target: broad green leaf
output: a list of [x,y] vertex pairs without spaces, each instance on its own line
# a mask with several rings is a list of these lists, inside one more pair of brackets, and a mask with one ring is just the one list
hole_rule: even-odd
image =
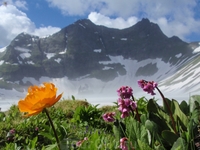
[[[157,130],[158,134],[162,134],[160,133],[164,130],[171,130],[173,131],[170,124],[168,123],[170,122],[165,119],[167,117],[169,117],[167,114],[161,111],[160,112],[159,110],[160,114],[156,114],[152,113],[149,114],[149,119],[155,123],[157,127]],[[165,116],[165,117],[164,119],[163,116]]]
[[147,118],[146,114],[142,114],[140,117],[141,123],[144,125],[147,119]]
[[190,110],[189,112],[189,106],[187,102],[186,101],[182,101],[179,106],[182,111],[185,115],[189,115]]
[[145,126],[148,130],[152,132],[156,132],[157,131],[157,127],[155,123],[149,120],[146,120],[145,125]]
[[162,132],[162,135],[163,139],[164,139],[172,146],[174,143],[179,137],[179,136],[175,134],[175,133],[168,130],[166,130]]
[[175,120],[177,115],[180,119],[181,120],[178,120],[182,122],[183,123],[179,125],[184,125],[183,129],[184,128],[186,128],[188,124],[189,121],[187,117],[182,111],[179,106],[178,102],[176,100],[172,100],[174,107],[175,108],[173,116],[175,117]]
[[[163,100],[163,105],[164,111],[168,114],[170,114],[172,111],[172,114],[175,110],[175,108],[172,102],[172,101],[167,98],[166,97],[164,102]],[[169,109],[170,109],[170,110],[169,111]]]
[[184,139],[180,137],[174,142],[174,143],[171,149],[172,150],[188,150],[188,147],[186,147],[186,143]]
[[200,95],[194,95],[192,96],[191,96],[189,100],[190,112],[194,112],[193,111],[196,107],[195,101],[197,101],[200,105]]

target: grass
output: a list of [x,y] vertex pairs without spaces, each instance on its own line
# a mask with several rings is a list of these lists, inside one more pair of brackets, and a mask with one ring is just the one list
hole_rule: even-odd
[[[60,141],[63,142],[63,140],[70,139],[72,145],[73,144],[94,132],[98,130],[100,132],[107,132],[109,126],[103,122],[101,118],[102,114],[110,109],[114,109],[114,106],[105,106],[98,108],[92,105],[85,100],[75,100],[63,99],[58,102],[52,107],[48,109],[60,138]],[[0,119],[0,150],[4,149],[9,148],[9,150],[16,149],[14,148],[8,147],[13,144],[17,144],[19,148],[22,147],[26,149],[30,148],[30,144],[35,137],[39,138],[35,144],[34,149],[48,149],[47,146],[52,144],[52,139],[54,139],[54,136],[52,132],[45,114],[41,113],[37,115],[25,119],[19,111],[18,106],[14,105],[7,111],[1,112]],[[78,110],[82,110],[82,112],[87,111],[86,113],[90,113],[90,118],[94,117],[92,121],[85,120],[79,117],[80,113],[79,114]],[[13,128],[15,131],[15,133],[13,136],[9,137],[9,133]],[[40,132],[36,131],[36,127]],[[7,139],[13,139],[10,141]],[[89,117],[85,116],[86,119]],[[97,123],[95,124],[91,122]],[[98,129],[96,128],[98,125]],[[76,114],[76,116],[73,115]]]
[[[185,101],[180,104],[175,100],[167,100],[170,104],[175,119],[176,126],[178,126],[178,134],[175,134],[172,129],[168,111],[165,110],[165,107],[158,105],[155,100],[151,99],[148,100],[144,97],[137,100],[137,107],[141,121],[141,123],[135,116],[137,112],[133,112],[127,117],[122,119],[117,105],[105,106],[98,107],[98,105],[93,105],[84,100],[77,100],[73,97],[70,99],[63,99],[58,102],[48,110],[56,130],[62,150],[120,150],[120,140],[124,137],[128,138],[127,144],[130,150],[133,146],[137,150],[144,150],[144,147],[149,150],[160,149],[165,150],[188,149],[195,150],[195,144],[194,146],[195,137],[198,132],[197,127],[199,124],[199,119],[200,113],[199,109],[200,103],[200,96],[196,96],[188,105]],[[18,106],[12,105],[8,111],[4,112],[0,112],[0,150],[57,150],[57,147],[54,133],[44,112],[37,115],[26,118],[19,111]],[[103,114],[109,112],[116,112],[115,121],[113,122],[105,122],[102,117]],[[192,110],[189,112],[190,105],[194,106]],[[81,146],[76,146],[77,142],[81,143]]]

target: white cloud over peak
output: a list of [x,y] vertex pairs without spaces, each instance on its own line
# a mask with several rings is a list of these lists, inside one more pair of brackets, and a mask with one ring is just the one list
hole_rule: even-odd
[[10,5],[8,4],[7,6],[1,5],[0,8],[0,47],[2,47],[8,45],[10,42],[12,40],[19,34],[23,32],[40,36],[45,36],[56,32],[60,30],[60,28],[52,27],[51,26],[47,27],[36,28],[34,23],[29,19],[25,13],[21,11],[16,7],[14,5]]
[[91,12],[88,16],[88,20],[89,19],[94,23],[98,25],[102,25],[112,28],[116,28],[120,29],[127,28],[133,25],[138,22],[138,18],[134,17],[131,17],[126,20],[120,17],[113,19],[99,13],[95,12]]

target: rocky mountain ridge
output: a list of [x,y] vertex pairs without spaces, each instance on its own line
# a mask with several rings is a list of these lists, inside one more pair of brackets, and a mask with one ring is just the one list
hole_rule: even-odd
[[119,86],[119,84],[124,85],[142,78],[152,80],[161,81],[169,77],[185,66],[194,59],[198,58],[199,52],[194,53],[194,50],[198,48],[199,44],[198,42],[188,43],[181,40],[177,37],[168,37],[162,32],[157,24],[151,22],[147,19],[143,19],[131,27],[122,30],[109,28],[93,24],[89,19],[83,19],[85,20],[80,20],[62,29],[58,32],[47,37],[42,38],[24,33],[19,34],[0,54],[0,88],[9,89],[15,88],[22,91],[29,85],[42,81],[41,78],[45,77],[49,80],[55,81],[57,79],[67,79],[67,84],[71,85],[69,87],[80,93],[87,91],[88,94],[95,86],[99,88],[98,93],[105,91],[109,88]]

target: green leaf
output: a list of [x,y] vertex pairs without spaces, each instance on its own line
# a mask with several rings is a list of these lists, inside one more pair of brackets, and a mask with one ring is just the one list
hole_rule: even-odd
[[189,106],[187,102],[186,101],[182,101],[179,106],[181,110],[185,115],[189,115]]
[[38,138],[37,135],[31,142],[31,149],[35,149],[36,147],[37,142]]
[[190,112],[194,112],[193,111],[196,107],[195,101],[199,103],[200,105],[200,95],[194,95],[192,96],[191,96],[189,100]]
[[57,144],[56,143],[54,144],[49,145],[44,149],[47,150],[56,150]]
[[[165,102],[163,102],[163,107],[165,112],[169,115],[172,112],[173,113],[175,111],[175,108],[171,100],[168,99],[168,98],[165,98]],[[170,112],[170,110],[172,111]],[[169,105],[169,108],[168,108]],[[170,109],[170,110],[169,109]]]
[[72,95],[72,100],[75,100],[75,96]]
[[147,105],[147,108],[148,112],[158,113],[158,107],[154,100],[152,99],[150,99]]
[[139,149],[142,150],[153,150],[149,145],[144,142],[143,142],[138,139],[137,141],[139,146]]
[[[188,125],[189,120],[188,120],[187,116],[183,113],[179,106],[178,102],[176,100],[172,100],[175,110],[174,109],[174,114],[172,115],[177,116],[180,118],[179,121],[180,122],[182,122],[178,125],[182,125],[182,129],[185,129]],[[178,121],[177,119],[176,121]],[[176,120],[176,117],[175,118]]]
[[179,137],[179,136],[175,134],[175,133],[168,130],[166,130],[162,132],[162,137],[172,146],[174,143]]
[[174,143],[171,149],[172,150],[188,150],[188,147],[185,146],[186,144],[185,140],[183,138],[179,137]]
[[[159,111],[159,114],[150,113],[149,115],[149,119],[155,123],[157,127],[157,130],[158,134],[162,134],[160,133],[164,130],[172,130],[172,129],[169,123],[169,116],[165,113],[161,111]],[[165,119],[166,118],[167,118],[168,116],[168,120]]]
[[125,126],[126,124],[126,128],[127,138],[130,139],[136,150],[138,146],[137,140],[139,140],[145,143],[149,143],[148,134],[148,132],[146,131],[148,131],[142,123],[140,123],[133,118],[132,117],[128,117],[130,118],[126,119]]
[[157,131],[157,127],[155,123],[149,120],[146,120],[145,125],[145,126],[148,130],[152,132],[156,132]]
[[50,140],[55,141],[54,135],[50,134],[52,133],[44,132],[40,132],[39,135],[41,135],[49,139]]

